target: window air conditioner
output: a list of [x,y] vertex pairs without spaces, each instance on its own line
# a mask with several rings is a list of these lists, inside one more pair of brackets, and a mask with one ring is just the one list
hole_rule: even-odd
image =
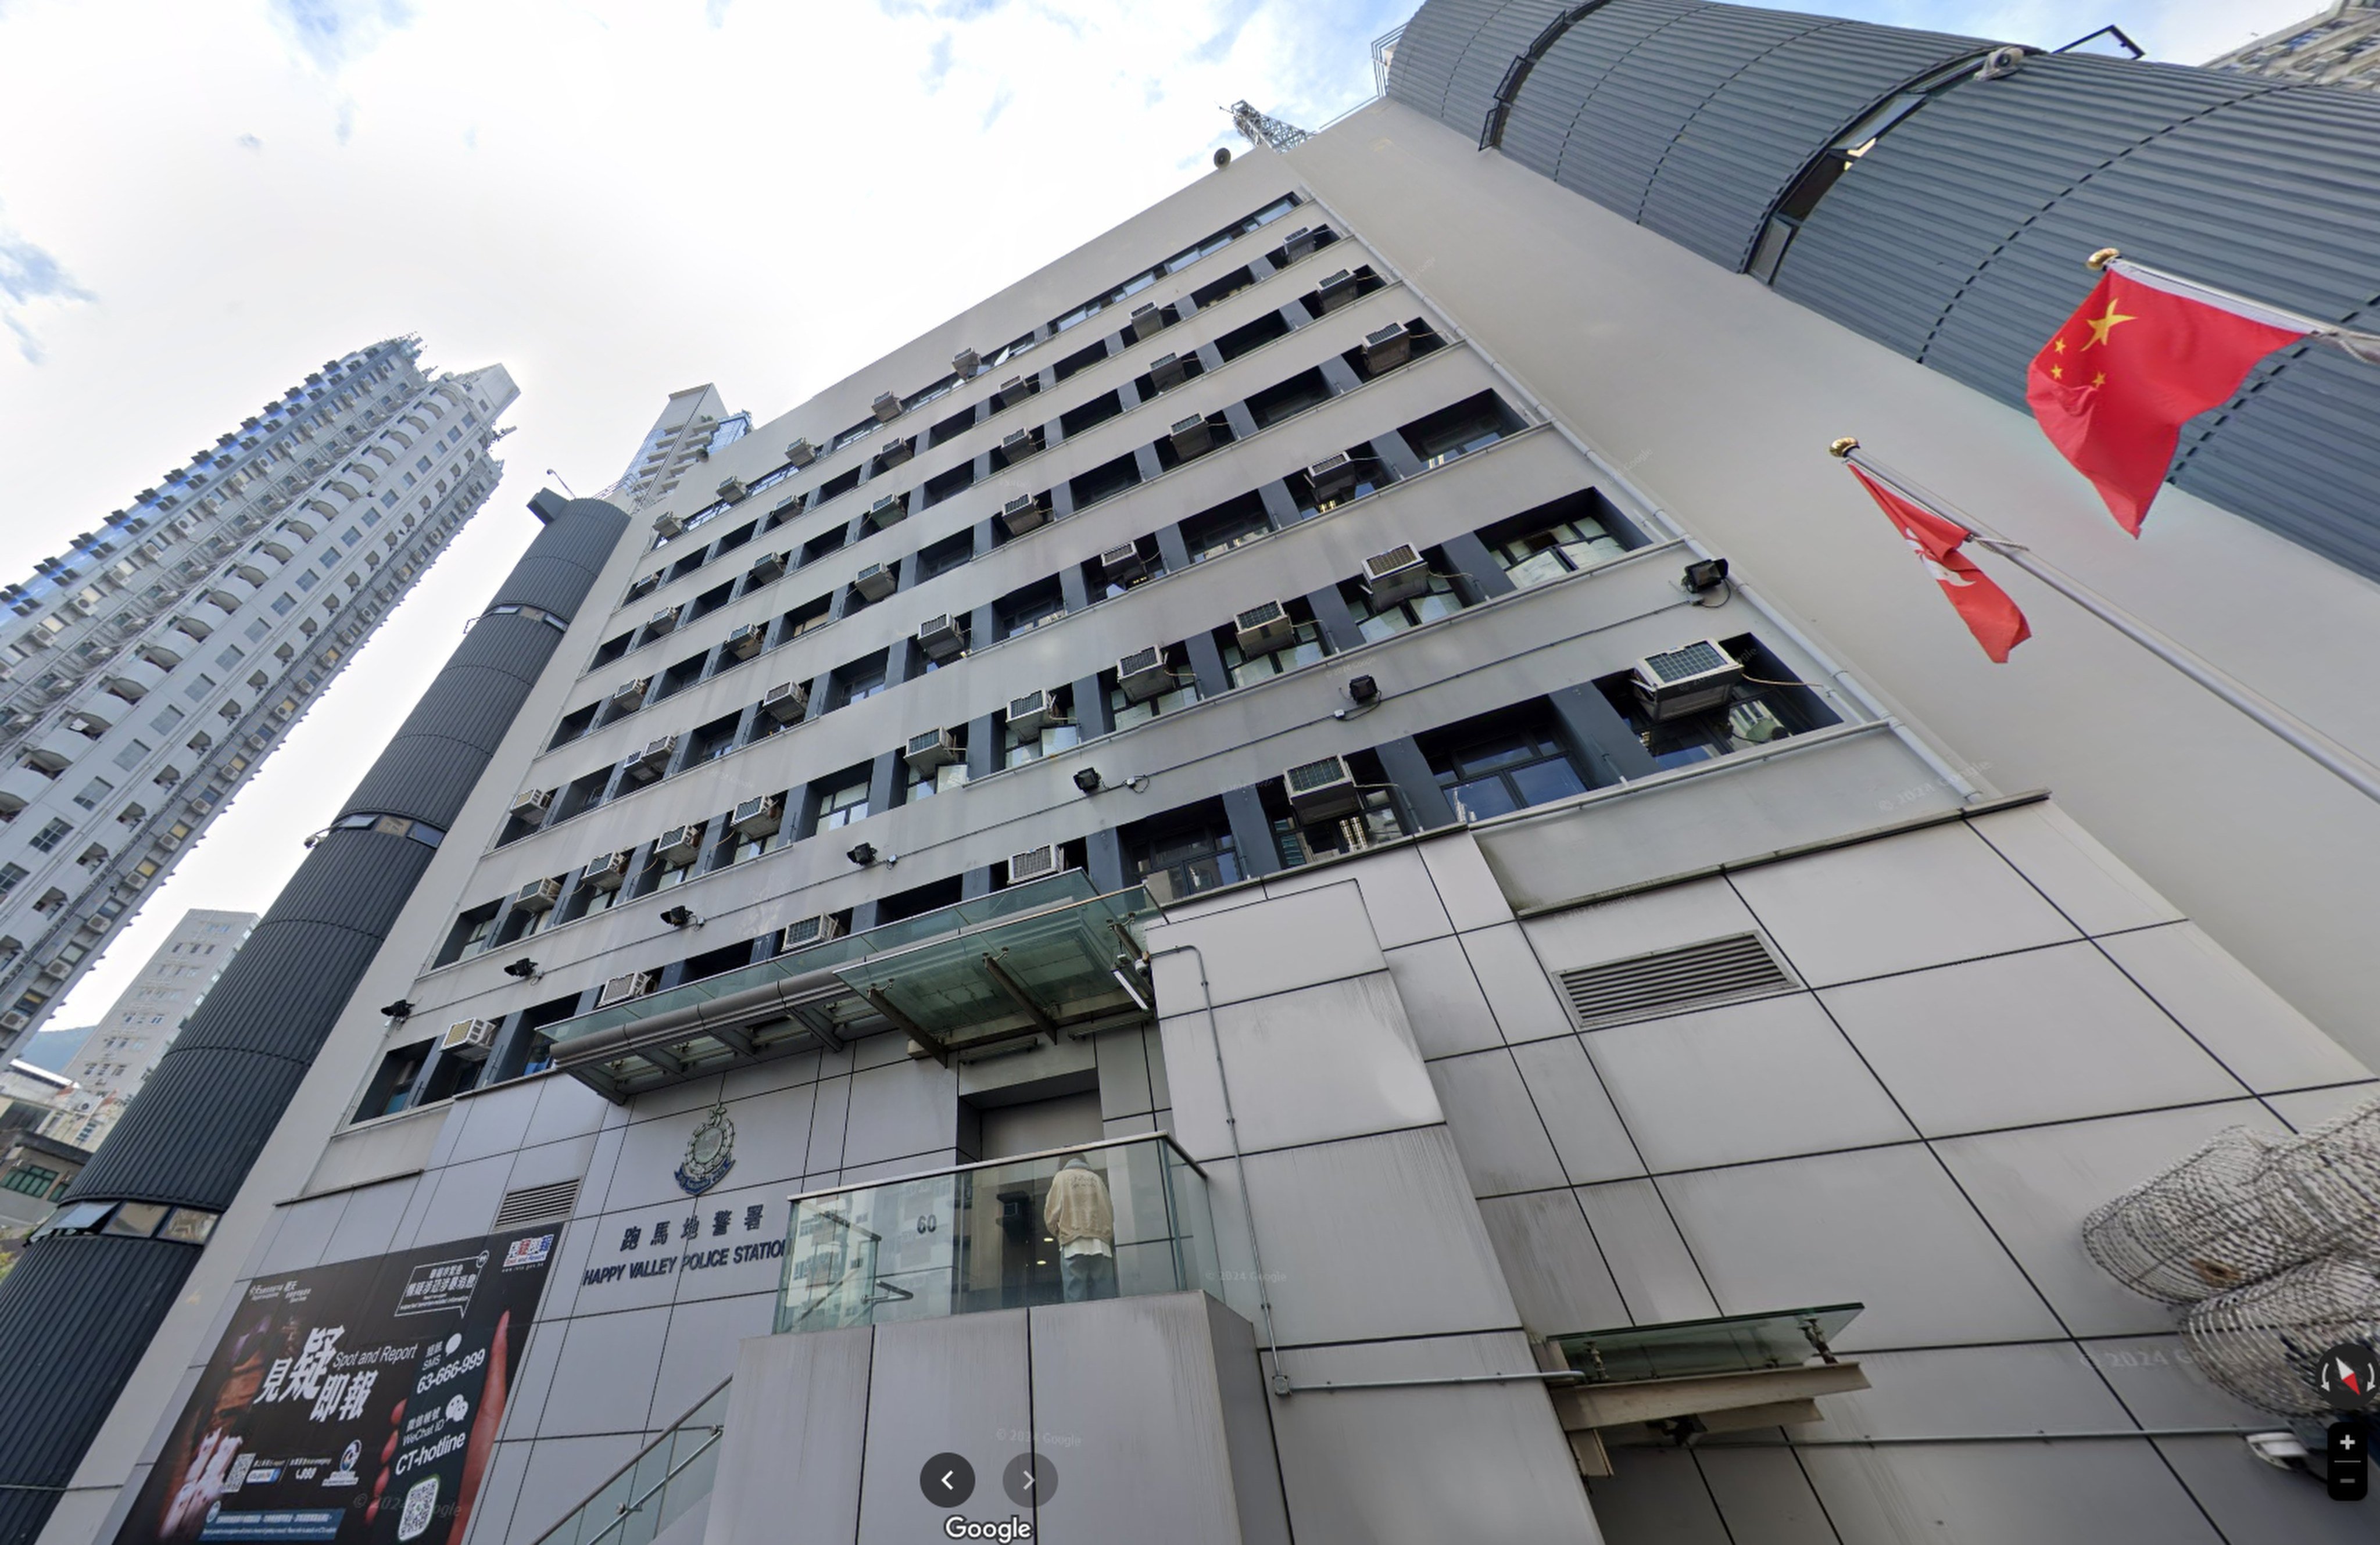
[[878,601],[893,593],[897,586],[897,575],[882,563],[871,563],[856,573],[853,583],[854,587],[867,601]]
[[1296,641],[1296,626],[1280,601],[1268,601],[1239,614],[1234,622],[1234,640],[1244,656],[1275,653]]
[[631,774],[641,781],[649,781],[662,775],[672,757],[678,741],[677,734],[671,734],[652,741],[628,762]]
[[878,453],[884,467],[889,468],[904,464],[914,455],[914,446],[910,440],[902,437],[889,441]]
[[1037,496],[1017,497],[1008,501],[1002,511],[1002,522],[1009,536],[1014,537],[1045,525],[1049,518],[1049,511]]
[[656,840],[655,858],[667,868],[684,868],[693,865],[700,851],[704,823],[674,827],[664,830]]
[[747,589],[773,583],[783,576],[787,570],[788,553],[764,553],[747,572]]
[[551,790],[528,789],[518,794],[510,808],[510,815],[517,820],[541,821],[550,807],[554,791]]
[[830,914],[805,919],[788,925],[783,930],[779,949],[780,953],[809,948],[842,936],[843,929],[841,923],[835,916]]
[[1020,740],[1037,739],[1046,726],[1056,721],[1056,712],[1051,694],[1046,691],[1037,691],[1015,698],[1010,702],[1005,717],[1006,728]]
[[871,404],[871,412],[880,423],[889,423],[899,416],[903,411],[900,400],[896,394],[887,392],[878,395]]
[[965,760],[965,752],[948,729],[938,729],[917,735],[908,741],[905,753],[905,760],[913,770],[928,774],[941,766]]
[[641,997],[651,992],[656,974],[649,972],[637,972],[615,976],[607,980],[598,996],[596,1007],[600,1008]]
[[62,978],[69,973],[73,968],[71,962],[62,959],[54,959],[42,964],[39,970],[39,975],[47,978]]
[[682,520],[673,513],[665,512],[653,522],[653,529],[664,539],[672,538],[683,533],[686,528]]
[[1327,225],[1322,227],[1301,227],[1290,233],[1284,239],[1284,255],[1288,260],[1294,261],[1309,255],[1334,235]]
[[806,682],[784,682],[771,687],[761,700],[761,710],[778,723],[795,723],[807,716],[810,686]]
[[868,519],[870,529],[879,530],[903,520],[907,513],[905,495],[892,494],[878,500],[869,509]]
[[1362,808],[1362,795],[1351,768],[1343,758],[1334,755],[1290,768],[1282,776],[1282,783],[1294,815],[1302,822],[1310,824],[1353,815]]
[[730,826],[738,837],[749,840],[774,835],[782,827],[782,799],[774,794],[741,802],[735,806],[730,815]]
[[1023,429],[1013,432],[1004,438],[1001,448],[1007,462],[1012,465],[1034,453],[1041,448],[1032,429]]
[[1639,706],[1656,721],[1667,721],[1722,706],[1729,700],[1733,685],[1744,675],[1743,668],[1717,641],[1704,640],[1638,660],[1632,681]]
[[969,347],[963,347],[954,353],[951,360],[953,371],[963,379],[971,378],[980,368],[981,360],[978,351]]
[[1174,423],[1170,429],[1170,438],[1176,454],[1185,459],[1195,457],[1210,449],[1213,443],[1212,428],[1205,417],[1195,416]]
[[1402,544],[1365,560],[1364,581],[1372,605],[1377,609],[1400,602],[1428,591],[1431,575],[1427,562],[1411,544]]
[[1013,406],[1032,392],[1038,383],[1035,380],[1022,376],[1012,378],[1000,387],[995,395],[996,404],[1002,410]]
[[715,489],[719,499],[730,503],[738,502],[748,497],[749,489],[741,478],[732,476],[721,479]]
[[1107,550],[1100,555],[1099,563],[1103,576],[1111,585],[1128,585],[1148,576],[1147,562],[1136,544],[1125,543]]
[[1118,685],[1130,702],[1144,702],[1172,689],[1175,682],[1162,647],[1149,647],[1122,658],[1116,667]]
[[1342,451],[1305,468],[1306,476],[1318,501],[1334,499],[1352,489],[1357,484],[1358,473],[1354,456]]
[[632,679],[615,687],[607,701],[615,709],[625,711],[633,709],[640,706],[650,684],[650,677]]
[[451,1023],[441,1037],[439,1048],[443,1054],[471,1061],[482,1060],[491,1053],[499,1025],[494,1020],[475,1018]]
[[767,623],[751,623],[739,627],[731,634],[725,642],[727,653],[739,659],[749,659],[760,651],[766,642]]
[[1161,311],[1155,304],[1145,304],[1134,308],[1130,315],[1129,329],[1135,342],[1144,341],[1162,329],[1165,323]]
[[522,911],[541,912],[550,911],[559,902],[561,883],[558,878],[549,877],[524,885],[512,898],[512,908]]
[[1177,354],[1168,353],[1151,361],[1148,371],[1152,386],[1159,392],[1168,391],[1183,383],[1187,378],[1187,367]]
[[1320,281],[1317,293],[1320,309],[1325,315],[1358,297],[1356,281],[1350,272],[1342,269]]
[[796,468],[805,467],[816,459],[817,450],[806,438],[797,438],[786,445],[784,453],[789,463]]
[[1013,854],[1008,861],[1008,883],[1013,886],[1056,874],[1062,867],[1059,851],[1053,844],[1039,847]]
[[953,618],[946,614],[930,619],[917,630],[917,643],[929,658],[939,664],[956,658],[965,650],[966,639]]
[[678,611],[675,607],[662,609],[653,613],[646,625],[649,635],[658,637],[673,632],[678,623]]
[[1363,346],[1363,356],[1366,368],[1376,373],[1404,364],[1411,356],[1412,335],[1403,323],[1392,323],[1365,336]]
[[605,856],[587,865],[581,872],[581,881],[590,889],[600,891],[617,891],[625,880],[633,856],[632,851],[624,850]]

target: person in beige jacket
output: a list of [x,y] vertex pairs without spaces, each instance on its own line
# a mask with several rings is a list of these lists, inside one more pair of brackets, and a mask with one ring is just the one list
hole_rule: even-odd
[[1111,1199],[1104,1179],[1078,1155],[1066,1160],[1052,1179],[1044,1206],[1045,1222],[1059,1245],[1064,1301],[1075,1302],[1118,1296],[1113,1242],[1114,1222]]

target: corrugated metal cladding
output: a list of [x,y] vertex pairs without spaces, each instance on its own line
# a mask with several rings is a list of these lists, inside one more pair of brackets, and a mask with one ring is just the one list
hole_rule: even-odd
[[601,500],[579,499],[562,502],[497,591],[490,605],[533,605],[571,620],[628,525],[626,513]]
[[[163,1056],[135,1102],[147,1101],[157,1117],[135,1128],[128,1113],[77,1181],[76,1197],[87,1190],[96,1197],[186,1204],[217,1210],[226,1207],[308,1072],[309,1064],[269,1053],[216,1046],[183,1049],[178,1044]],[[185,1123],[203,1117],[205,1128],[194,1136]],[[28,1248],[28,1258],[54,1242],[45,1238]]]
[[[1772,281],[1779,292],[2003,402],[2022,405],[2025,363],[2094,282],[2080,260],[2100,246],[2330,320],[2374,329],[2380,315],[2380,102],[2364,93],[2087,55],[2031,54],[2015,72],[1987,81],[1959,74],[1886,131],[1820,200],[1795,234]],[[1598,6],[1542,7],[1552,31],[1513,50],[1543,47],[1504,120],[1500,148],[1513,159],[1735,271],[1745,269],[1772,211],[1804,168],[1876,106],[1988,47],[1984,41],[1684,0],[1611,0]],[[2347,566],[2380,578],[2380,371],[2316,347],[2289,351],[2253,374],[2240,397],[2186,428],[2174,481]],[[1429,0],[1407,27],[1391,71],[1389,94],[1475,137],[1486,107],[1456,83],[1503,78],[1488,61],[1524,19],[1520,0]]]
[[0,1448],[0,1545],[31,1545],[56,1499],[51,1489],[67,1484],[87,1443],[87,1432],[59,1415],[90,1405],[95,1391],[100,1413],[138,1360],[199,1256],[197,1250],[165,1242],[102,1237],[82,1237],[44,1242],[18,1261],[0,1299],[0,1345],[11,1349],[6,1378],[0,1378],[0,1430],[10,1437]]

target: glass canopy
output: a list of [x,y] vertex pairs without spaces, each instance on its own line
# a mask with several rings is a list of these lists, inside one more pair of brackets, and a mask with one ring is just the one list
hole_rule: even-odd
[[1713,1318],[1558,1335],[1548,1338],[1563,1352],[1571,1368],[1597,1383],[1716,1375],[1800,1366],[1815,1356],[1832,1362],[1831,1343],[1864,1307],[1859,1304],[1842,1304],[1760,1314]]

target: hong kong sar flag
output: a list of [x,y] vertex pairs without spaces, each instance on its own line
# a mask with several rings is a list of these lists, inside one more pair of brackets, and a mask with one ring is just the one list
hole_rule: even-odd
[[1973,533],[1876,478],[1857,464],[1849,469],[1885,513],[1937,584],[1993,662],[2005,664],[2013,647],[2031,636],[2029,624],[2015,602],[1958,549]]
[[2046,434],[2072,465],[2094,483],[2116,520],[2135,537],[2171,465],[2182,423],[2232,397],[2250,368],[2265,355],[2305,336],[2309,329],[2252,305],[2228,306],[2192,285],[2168,285],[2135,268],[2109,267],[2092,294],[2040,351],[2028,370],[2027,400]]

